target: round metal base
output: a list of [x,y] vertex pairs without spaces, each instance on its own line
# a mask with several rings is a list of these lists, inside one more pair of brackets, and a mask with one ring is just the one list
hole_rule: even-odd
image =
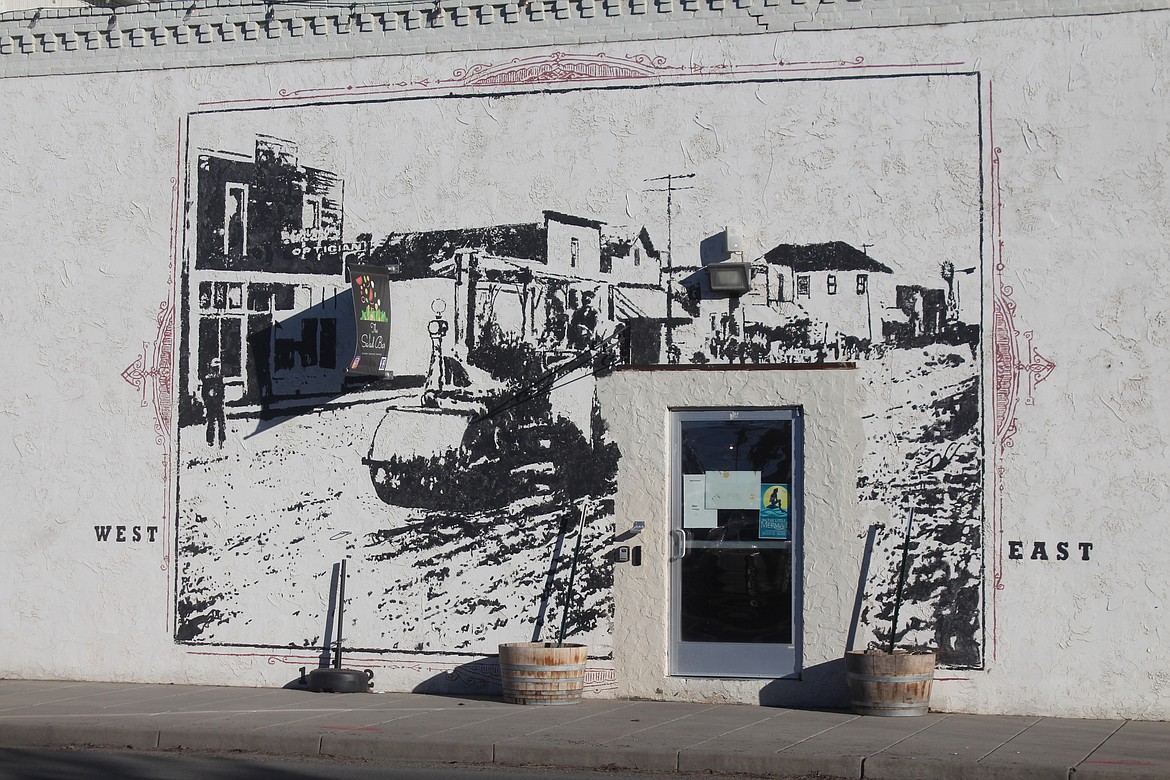
[[371,684],[372,672],[368,670],[364,671],[349,669],[319,668],[308,673],[308,689],[313,692],[346,693],[368,692]]

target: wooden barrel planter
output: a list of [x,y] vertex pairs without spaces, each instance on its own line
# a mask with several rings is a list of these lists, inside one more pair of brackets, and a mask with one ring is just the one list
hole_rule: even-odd
[[584,686],[587,646],[580,644],[565,644],[559,647],[555,642],[499,644],[499,663],[503,696],[508,703],[535,705],[575,704],[581,700]]
[[934,653],[898,651],[891,653],[880,651],[848,651],[846,655],[846,667],[853,711],[860,715],[891,716],[920,716],[928,713],[936,658]]

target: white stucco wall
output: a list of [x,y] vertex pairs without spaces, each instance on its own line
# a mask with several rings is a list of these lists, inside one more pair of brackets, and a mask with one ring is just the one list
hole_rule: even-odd
[[[346,239],[367,227],[425,230],[535,221],[546,208],[608,221],[664,211],[642,191],[651,173],[701,172],[673,222],[676,257],[728,224],[743,224],[752,257],[779,242],[847,240],[892,265],[929,246],[970,258],[981,270],[961,279],[964,311],[981,295],[981,454],[984,475],[979,519],[979,664],[940,672],[933,704],[949,711],[1170,718],[1170,656],[1165,635],[1170,549],[1163,527],[1168,450],[1166,246],[1170,245],[1170,104],[1167,93],[1169,11],[1106,16],[996,21],[938,26],[688,38],[523,49],[516,39],[479,51],[265,64],[0,78],[0,216],[6,231],[0,326],[8,368],[0,382],[0,463],[5,471],[0,634],[0,676],[279,685],[316,660],[309,640],[328,595],[328,563],[360,549],[353,540],[409,527],[410,517],[372,497],[363,463],[378,416],[327,433],[329,450],[244,483],[252,457],[291,428],[234,425],[223,456],[194,451],[203,429],[177,423],[178,330],[173,363],[157,323],[160,311],[181,301],[180,272],[191,251],[189,143],[246,154],[256,132],[296,135],[303,163],[337,171],[346,179]],[[900,511],[858,497],[856,480],[872,424],[855,411],[881,407],[886,389],[863,372],[620,373],[599,384],[611,408],[607,422],[623,453],[613,516],[593,533],[599,566],[608,534],[645,514],[645,567],[615,569],[613,630],[602,620],[588,635],[598,647],[595,694],[760,701],[760,685],[675,679],[664,676],[662,610],[631,608],[631,593],[663,594],[662,519],[667,500],[660,460],[648,455],[644,477],[634,470],[636,446],[660,441],[666,405],[721,405],[743,393],[810,408],[808,456],[836,481],[809,484],[808,516],[825,520],[825,535],[811,538],[805,586],[806,662],[830,663],[843,649],[865,528],[874,521],[897,527]],[[272,540],[276,562],[219,595],[243,612],[224,626],[227,645],[175,643],[176,588],[194,558],[177,547],[180,517],[202,514],[231,541],[233,523],[297,501],[301,486],[327,486],[339,496],[337,515],[304,510],[319,567],[303,577]],[[354,635],[379,646],[351,663],[375,668],[380,690],[410,690],[428,678],[467,683],[455,670],[474,658],[444,652],[462,641],[463,626],[426,600],[421,582],[410,607],[420,622],[396,636],[371,599],[353,604]],[[639,75],[589,83],[643,87],[640,101],[570,83],[507,86],[522,98],[480,100],[500,88],[473,84],[465,69],[528,57],[552,63],[554,51],[644,62]],[[351,563],[351,593],[422,576],[416,559]],[[452,599],[492,584],[492,574],[463,558],[443,582]],[[832,699],[832,676],[769,691],[768,702]],[[733,76],[740,84],[726,104],[687,100]],[[547,567],[548,550],[532,547],[514,567]],[[889,80],[860,77],[915,77],[921,91],[890,89]],[[314,412],[295,423],[316,435],[328,415]],[[429,353],[425,333],[408,347],[414,363]],[[473,651],[509,634],[507,628],[485,630]],[[385,110],[351,103],[355,97],[387,101]],[[914,168],[927,151],[946,163]],[[468,99],[457,105],[432,99],[451,92]],[[508,537],[522,539],[533,529],[518,522]],[[176,489],[199,474],[199,493]],[[948,153],[957,136],[972,148]],[[423,656],[393,650],[427,645]],[[238,566],[226,551],[219,571]],[[394,130],[405,115],[419,127]],[[265,640],[248,646],[259,622]],[[214,470],[223,458],[231,484]],[[393,100],[422,98],[403,110]]]

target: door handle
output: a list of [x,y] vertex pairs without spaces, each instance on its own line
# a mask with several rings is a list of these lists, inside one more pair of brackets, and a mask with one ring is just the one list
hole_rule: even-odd
[[677,561],[684,557],[686,553],[686,532],[682,529],[675,529],[671,531],[671,544],[670,561]]

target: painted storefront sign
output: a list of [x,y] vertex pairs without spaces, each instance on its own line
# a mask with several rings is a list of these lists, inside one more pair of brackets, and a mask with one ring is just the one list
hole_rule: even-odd
[[348,370],[353,373],[383,376],[388,373],[388,363],[392,345],[390,276],[385,267],[354,265],[350,267],[356,334],[356,351]]

